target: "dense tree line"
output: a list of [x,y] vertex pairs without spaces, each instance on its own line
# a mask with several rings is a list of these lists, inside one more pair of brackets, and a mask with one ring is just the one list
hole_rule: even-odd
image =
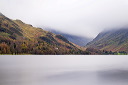
[[71,48],[57,45],[56,46],[50,43],[51,44],[44,42],[39,41],[35,41],[31,42],[33,41],[23,40],[11,40],[7,39],[7,42],[5,38],[4,41],[5,41],[4,43],[2,39],[0,40],[3,42],[0,42],[0,54],[8,54],[17,55],[22,54],[20,55],[25,54],[29,54],[44,55],[66,55],[64,54],[73,55],[126,55],[128,54],[124,51],[115,52],[103,50],[100,50],[92,48],[87,48],[86,51],[83,51],[79,49],[75,49],[71,47],[69,47]]
[[116,52],[104,50],[101,50],[93,48],[87,48],[86,51],[88,54],[93,55],[127,55],[127,52],[123,51]]
[[85,54],[85,52],[81,50],[76,48],[77,49],[75,49],[71,47],[70,48],[68,47],[56,45],[55,47],[55,45],[50,43],[51,44],[41,41],[43,42],[39,41],[35,41],[31,42],[33,41],[23,40],[11,40],[7,39],[7,41],[4,39],[5,42],[1,41],[3,42],[0,42],[0,54],[10,54],[14,55],[23,54],[38,54],[36,55],[43,54],[41,55],[45,54],[48,55],[46,54],[51,55],[49,54],[53,55],[58,54],[64,55],[62,54],[70,54],[68,55],[73,54]]

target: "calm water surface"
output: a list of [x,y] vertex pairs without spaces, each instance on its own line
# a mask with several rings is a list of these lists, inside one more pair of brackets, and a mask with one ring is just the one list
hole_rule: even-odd
[[0,56],[0,85],[128,85],[128,56],[97,56],[79,56],[81,55],[75,56],[72,55],[68,56],[47,56],[43,55],[37,56],[14,56],[2,55],[4,56]]

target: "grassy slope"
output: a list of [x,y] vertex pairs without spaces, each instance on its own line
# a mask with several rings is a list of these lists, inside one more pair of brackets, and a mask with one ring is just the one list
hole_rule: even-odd
[[87,47],[91,47],[103,50],[107,50],[110,51],[108,50],[115,51],[124,51],[128,52],[128,29],[122,29],[118,30],[110,31],[102,33],[101,33],[91,42],[87,44]]
[[[12,20],[2,15],[2,17],[0,14],[0,48],[3,49],[5,48],[3,47],[7,47],[8,49],[9,50],[10,48],[10,51],[8,51],[8,53],[23,54],[75,54],[79,52],[79,51],[82,52],[76,46],[67,40],[67,39],[60,35],[56,35],[50,32],[44,30],[40,28],[33,27],[32,25],[26,24],[20,20]],[[7,52],[7,50],[6,48],[5,52]],[[2,53],[3,51],[0,51]]]

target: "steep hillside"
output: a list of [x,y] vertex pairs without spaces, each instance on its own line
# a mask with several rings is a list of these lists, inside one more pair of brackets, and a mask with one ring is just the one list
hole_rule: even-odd
[[128,29],[126,28],[121,28],[123,29],[113,30],[112,30],[104,32],[99,33],[97,37],[87,44],[86,47],[89,47],[98,49],[102,50],[115,51],[119,51],[117,52],[122,51],[128,52]]
[[45,29],[51,32],[56,34],[60,34],[66,38],[68,39],[66,40],[69,40],[71,42],[75,43],[75,44],[80,46],[84,46],[93,39],[85,37],[69,34],[65,33],[55,30],[48,28]]
[[64,37],[61,35],[57,35],[50,32],[44,30],[40,28],[33,27],[32,25],[28,24],[26,24],[20,20],[12,20],[8,18],[1,13],[0,14],[0,54],[81,54],[83,51],[79,49],[73,44]]

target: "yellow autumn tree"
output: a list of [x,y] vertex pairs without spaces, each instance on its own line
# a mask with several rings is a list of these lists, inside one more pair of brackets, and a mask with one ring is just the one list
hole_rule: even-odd
[[0,46],[0,54],[10,54],[11,52],[10,51],[10,47],[5,43],[1,43]]

